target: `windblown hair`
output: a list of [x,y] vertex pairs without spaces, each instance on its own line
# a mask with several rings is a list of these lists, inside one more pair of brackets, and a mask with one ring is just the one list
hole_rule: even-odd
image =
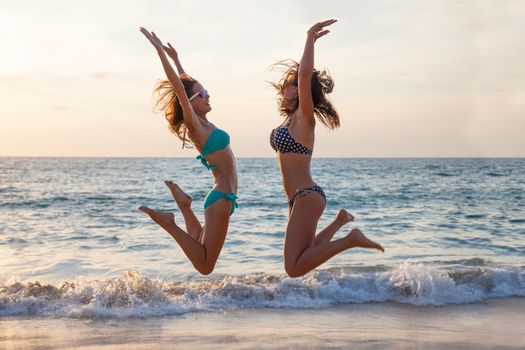
[[[325,70],[321,71],[314,69],[311,80],[311,89],[314,107],[314,114],[318,120],[330,129],[334,129],[340,126],[339,116],[337,112],[325,95],[331,93],[334,87],[334,82],[329,74]],[[294,110],[285,109],[284,87],[284,83],[290,75],[294,76],[296,85],[298,82],[299,63],[293,60],[287,59],[276,63],[269,68],[283,71],[283,75],[278,83],[273,82],[271,85],[276,88],[279,100],[279,111],[282,116],[288,117],[299,107],[299,97],[295,102]]]
[[[168,126],[171,132],[177,135],[177,136],[183,143],[182,147],[192,148],[194,145],[194,141],[192,140],[191,133],[184,121],[183,110],[178,97],[175,93],[171,84],[168,80],[162,80],[157,85],[154,91],[156,98],[155,108],[163,112],[168,123]],[[186,95],[190,97],[194,85],[199,82],[187,76],[181,79]]]

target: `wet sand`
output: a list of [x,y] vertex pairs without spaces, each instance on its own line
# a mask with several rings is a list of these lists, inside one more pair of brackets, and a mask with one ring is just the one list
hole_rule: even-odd
[[114,319],[32,318],[0,318],[0,349],[174,349],[215,349],[219,348],[238,349],[330,349],[344,348],[383,349],[523,349],[525,345],[525,298],[509,298],[476,304],[439,307],[419,307],[404,304],[390,303],[336,306],[328,309],[289,310],[281,309],[252,309],[189,314],[178,316],[152,318]]

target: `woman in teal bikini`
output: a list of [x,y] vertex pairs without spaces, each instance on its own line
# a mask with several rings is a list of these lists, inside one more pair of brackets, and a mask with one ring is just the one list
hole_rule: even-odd
[[285,119],[282,125],[272,131],[270,138],[271,147],[276,151],[282,175],[283,185],[289,207],[289,219],[286,231],[284,250],[285,270],[292,277],[302,276],[344,250],[355,247],[372,248],[384,251],[380,245],[370,240],[358,229],[352,229],[346,237],[331,241],[334,234],[344,225],[355,218],[342,208],[333,222],[316,235],[317,225],[326,205],[326,197],[323,189],[314,182],[310,172],[310,164],[314,145],[316,118],[331,130],[339,126],[339,115],[325,96],[333,90],[333,81],[326,72],[320,72],[314,69],[314,42],[330,32],[324,28],[336,22],[335,19],[317,23],[308,30],[303,55],[299,64],[294,63],[289,65],[282,63],[287,69],[280,82],[274,85],[277,89],[280,99],[280,110]]
[[[229,146],[229,135],[208,121],[206,114],[211,111],[209,95],[200,83],[185,73],[178,59],[178,54],[169,43],[166,47],[153,32],[141,27],[141,31],[156,49],[168,79],[160,83],[155,91],[159,93],[158,103],[164,111],[171,131],[179,137],[185,146],[195,146],[201,153],[197,158],[215,177],[214,187],[206,197],[204,207],[205,223],[202,227],[191,208],[192,198],[183,192],[178,185],[170,181],[165,182],[181,211],[186,225],[186,232],[177,225],[173,213],[164,213],[142,206],[138,209],[149,215],[151,219],[169,233],[178,243],[195,268],[202,274],[210,274],[213,270],[226,238],[230,216],[237,206],[237,174],[235,158]],[[176,66],[179,74],[176,74],[166,55],[170,55]]]

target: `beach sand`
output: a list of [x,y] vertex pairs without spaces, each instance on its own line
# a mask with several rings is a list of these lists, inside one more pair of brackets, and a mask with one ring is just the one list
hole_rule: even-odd
[[110,319],[37,318],[4,318],[0,320],[0,349],[174,349],[215,349],[219,348],[238,349],[325,349],[348,348],[373,349],[525,349],[525,298],[508,298],[475,304],[438,307],[423,307],[394,303],[360,304],[338,306],[326,309],[289,310],[283,309],[252,309],[195,313],[186,315],[154,318]]

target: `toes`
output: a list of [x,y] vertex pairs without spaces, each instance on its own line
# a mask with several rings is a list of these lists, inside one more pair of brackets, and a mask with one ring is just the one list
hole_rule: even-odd
[[166,180],[165,183],[169,188],[170,190],[175,191],[181,191],[180,187],[177,184],[170,180]]
[[365,239],[368,241],[368,245],[372,248],[374,248],[384,253],[385,250],[384,249],[381,245],[367,238]]
[[379,244],[373,241],[368,238],[358,229],[354,229],[350,232],[349,236],[352,241],[358,246],[366,248],[373,248],[379,250],[383,253],[385,251],[383,247]]

